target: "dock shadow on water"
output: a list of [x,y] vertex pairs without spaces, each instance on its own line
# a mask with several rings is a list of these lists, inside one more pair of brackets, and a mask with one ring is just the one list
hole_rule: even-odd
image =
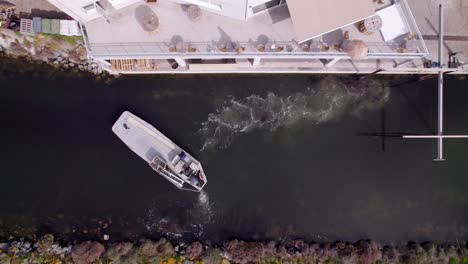
[[221,149],[229,147],[236,137],[249,132],[260,129],[274,131],[279,128],[291,126],[302,121],[318,124],[334,120],[345,114],[350,114],[358,116],[366,111],[378,109],[386,103],[390,96],[390,88],[386,81],[377,79],[355,80],[329,76],[315,81],[311,81],[304,92],[299,92],[286,96],[280,96],[271,92],[264,96],[253,94],[247,97],[241,98],[229,97],[214,113],[210,113],[207,120],[202,123],[202,128],[198,131],[203,145],[202,150],[213,149]]

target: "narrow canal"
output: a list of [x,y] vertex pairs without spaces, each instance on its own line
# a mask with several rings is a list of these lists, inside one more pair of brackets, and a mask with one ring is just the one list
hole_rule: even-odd
[[[217,241],[233,237],[256,239],[298,237],[319,241],[340,239],[353,241],[364,237],[384,241],[427,240],[450,241],[468,238],[468,140],[447,140],[445,151],[448,161],[441,163],[433,162],[436,145],[430,140],[404,140],[395,136],[404,133],[424,134],[433,132],[436,127],[436,79],[390,87],[394,83],[405,81],[406,77],[376,77],[357,82],[353,77],[290,75],[138,76],[121,78],[107,84],[89,75],[66,73],[51,74],[49,70],[30,70],[20,73],[13,69],[3,69],[0,78],[0,110],[3,116],[0,134],[2,141],[1,161],[0,222],[0,235],[6,236],[15,229],[43,232],[54,231],[86,236],[86,227],[75,226],[79,219],[107,219],[111,238],[139,236],[190,236]],[[153,172],[148,165],[129,150],[111,131],[112,124],[124,110],[129,110],[156,127],[203,162],[209,181],[203,193],[198,194],[179,191]],[[468,81],[450,77],[446,82],[446,133],[468,133],[467,115]]]

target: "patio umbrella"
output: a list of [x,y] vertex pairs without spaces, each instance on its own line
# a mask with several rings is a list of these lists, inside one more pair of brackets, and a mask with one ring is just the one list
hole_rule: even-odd
[[189,19],[194,22],[199,20],[201,15],[201,10],[199,6],[192,4],[189,5],[184,7],[184,10]]
[[350,56],[352,60],[359,60],[364,59],[367,57],[369,49],[367,44],[363,41],[359,40],[351,40],[346,46],[346,50],[348,55]]
[[153,10],[149,7],[145,5],[139,5],[135,10],[135,17],[138,22],[142,28],[146,31],[150,32],[156,30],[159,26],[159,18]]

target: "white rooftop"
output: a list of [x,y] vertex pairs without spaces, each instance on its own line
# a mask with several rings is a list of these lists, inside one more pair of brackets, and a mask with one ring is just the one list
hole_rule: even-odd
[[[291,40],[295,37],[292,28],[292,23],[289,17],[289,13],[286,6],[281,6],[273,10],[274,16],[265,13],[252,18],[247,21],[242,21],[203,11],[200,19],[196,22],[191,21],[182,9],[181,5],[173,2],[163,0],[159,0],[156,5],[149,5],[154,11],[160,19],[160,27],[157,32],[149,33],[144,31],[134,18],[134,11],[136,7],[144,3],[143,1],[118,11],[109,18],[110,23],[108,23],[102,18],[91,21],[86,24],[89,38],[91,42],[96,43],[143,42],[168,42],[174,38],[181,38],[185,41],[207,42],[231,39],[233,41],[247,41],[250,39],[255,40],[262,34],[267,35],[270,39],[277,40]],[[278,21],[273,21],[273,19],[278,19]]]
[[[199,20],[191,22],[181,5],[167,0],[158,0],[157,4],[148,5],[157,15],[160,21],[160,28],[154,32],[145,32],[134,17],[135,8],[146,3],[142,1],[117,11],[108,17],[108,23],[103,17],[93,20],[85,24],[90,48],[91,55],[104,57],[108,55],[129,55],[155,54],[168,53],[171,46],[183,42],[197,47],[197,52],[207,52],[210,46],[219,46],[231,42],[240,43],[247,48],[245,52],[256,52],[255,48],[258,44],[285,43],[299,43],[287,5],[283,5],[272,8],[245,21],[238,20],[203,11]],[[395,54],[403,39],[397,39],[391,42],[385,42],[379,32],[373,35],[367,35],[360,33],[356,25],[352,24],[328,33],[314,39],[310,47],[311,51],[320,52],[321,47],[326,46],[341,45],[344,32],[348,31],[351,39],[360,39],[368,43],[371,53],[388,53]],[[370,0],[358,0],[367,1],[373,5],[375,11],[394,4],[389,0],[383,5],[379,5]],[[400,12],[403,7],[397,2]],[[405,21],[412,21],[405,17]],[[421,50],[416,53],[421,53],[425,50]]]
[[352,24],[369,17],[375,15],[375,7],[372,1],[368,0],[355,0],[335,1],[313,0],[288,0],[287,4],[290,12],[297,39],[300,43],[310,39],[315,38],[324,34],[338,29],[345,26]]

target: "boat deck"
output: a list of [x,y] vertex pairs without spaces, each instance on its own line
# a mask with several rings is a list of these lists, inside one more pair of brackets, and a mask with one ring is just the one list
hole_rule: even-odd
[[153,128],[147,123],[139,118],[127,112],[125,112],[114,125],[112,129],[125,144],[143,159],[149,163],[152,161],[155,156],[159,156],[169,163],[172,156],[173,157],[178,150],[178,147],[169,140],[169,139]]

